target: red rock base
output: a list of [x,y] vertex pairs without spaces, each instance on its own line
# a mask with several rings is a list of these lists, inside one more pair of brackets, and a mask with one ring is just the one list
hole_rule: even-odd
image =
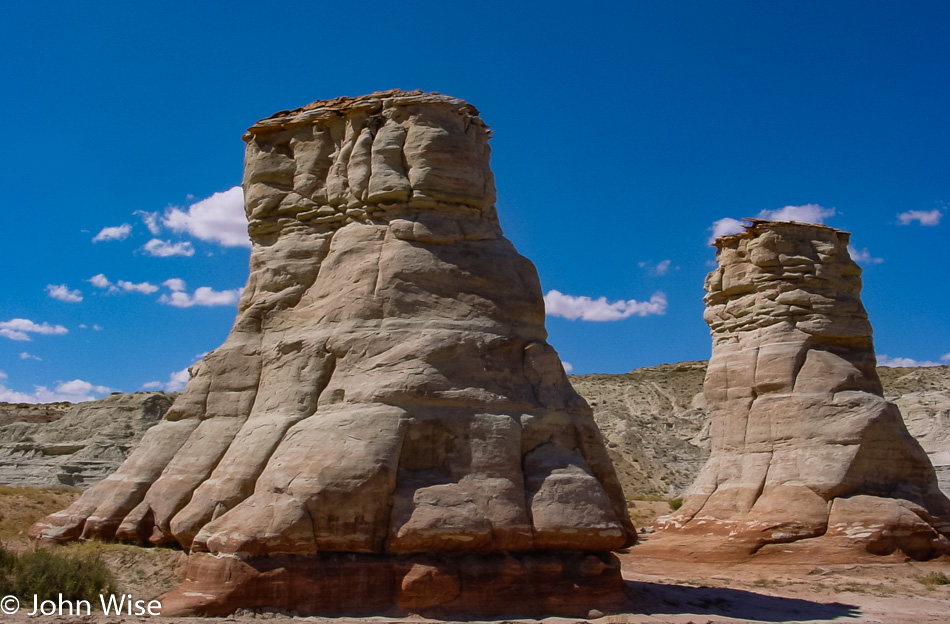
[[414,613],[431,617],[508,615],[586,617],[594,609],[604,613],[617,612],[627,605],[618,557],[610,553],[556,552],[548,553],[508,553],[455,556],[422,556],[388,557],[343,553],[333,553],[311,556],[289,555],[243,559],[200,553],[189,556],[185,582],[160,598],[163,616],[215,616],[231,614],[238,609],[280,609],[300,615],[380,615],[399,616]]

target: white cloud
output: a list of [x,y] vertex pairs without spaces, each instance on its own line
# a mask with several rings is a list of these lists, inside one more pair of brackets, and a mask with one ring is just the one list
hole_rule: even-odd
[[92,242],[113,241],[120,241],[125,239],[130,235],[132,227],[130,224],[122,224],[122,225],[103,228],[92,240]]
[[169,381],[165,384],[165,390],[169,392],[177,392],[182,390],[190,377],[189,369],[186,368],[179,371],[171,373],[169,377]]
[[79,289],[71,290],[64,284],[56,285],[48,284],[45,289],[49,297],[65,302],[75,303],[83,301],[82,293]]
[[180,392],[190,378],[189,366],[184,369],[171,373],[167,382],[153,381],[143,384],[142,389],[159,390],[163,390],[167,392]]
[[[785,206],[779,209],[771,210],[766,209],[759,212],[755,218],[765,220],[819,224],[823,224],[826,219],[836,215],[835,208],[825,208],[817,204],[807,204],[796,206]],[[744,230],[743,221],[727,217],[714,222],[711,228],[712,234],[708,242],[713,245],[715,240],[722,236],[739,233]]]
[[96,385],[79,379],[60,383],[51,391],[45,386],[34,386],[34,391],[30,393],[19,392],[9,388],[2,382],[6,380],[7,376],[4,372],[0,370],[0,401],[16,403],[47,403],[65,401],[73,403],[94,400],[101,397],[94,396],[107,394],[112,391],[108,387]]
[[243,191],[239,185],[225,191],[216,193],[209,197],[189,206],[187,212],[175,207],[166,213],[162,223],[175,232],[186,232],[199,239],[219,244],[226,247],[251,247],[247,231],[247,220],[244,212]]
[[94,286],[98,288],[103,289],[113,287],[113,285],[104,274],[100,273],[92,277],[87,280]]
[[908,225],[915,221],[924,226],[934,226],[938,225],[942,217],[942,212],[938,209],[934,209],[930,211],[912,210],[897,215],[899,225]]
[[867,248],[862,249],[858,249],[852,245],[848,245],[848,250],[851,257],[854,261],[860,264],[870,265],[879,264],[885,261],[881,258],[873,257]]
[[144,294],[150,294],[159,290],[159,287],[148,282],[134,283],[122,280],[117,280],[117,286],[127,292],[138,292]]
[[140,210],[133,213],[133,214],[140,217],[148,229],[151,234],[157,236],[161,231],[161,227],[159,223],[159,214],[156,212],[149,212]]
[[[890,357],[884,354],[877,355],[877,362],[878,366],[895,367],[926,367],[941,366],[941,362],[926,361],[928,360],[920,361],[911,358],[901,357]],[[941,360],[950,356],[950,353],[945,356],[941,356]]]
[[776,221],[784,221],[789,222],[793,221],[802,223],[823,224],[826,219],[835,215],[835,209],[831,208],[827,209],[817,204],[807,204],[798,206],[786,206],[782,208],[774,210],[763,210],[758,213],[757,218]]
[[[151,294],[159,290],[159,287],[148,282],[135,283],[124,280],[119,280],[114,284],[103,274],[100,273],[87,280],[96,287],[102,289],[107,289],[111,293],[123,291],[126,292],[138,292],[144,294]],[[95,329],[102,329],[95,325]]]
[[182,290],[178,291],[173,291],[170,295],[164,294],[159,298],[159,302],[181,308],[188,308],[194,306],[218,306],[235,305],[239,301],[242,290],[240,288],[231,290],[217,291],[209,287],[204,286],[196,289],[192,295]]
[[665,294],[659,291],[653,294],[648,302],[639,302],[635,300],[608,302],[605,296],[595,299],[584,296],[577,297],[564,294],[556,290],[551,290],[544,297],[547,315],[574,320],[579,319],[587,321],[613,321],[625,319],[632,316],[664,315],[666,311],[667,302]]
[[182,256],[189,257],[194,255],[194,249],[191,242],[185,241],[174,243],[156,238],[152,238],[141,248],[149,255],[155,257],[163,257]]
[[946,364],[950,364],[950,353],[949,353],[942,355],[940,358],[941,362],[945,363]]
[[708,241],[710,245],[714,243],[717,238],[724,236],[740,233],[744,231],[746,223],[744,221],[726,217],[718,220],[714,222],[710,229],[712,233]]
[[63,335],[69,332],[63,325],[52,325],[45,323],[37,324],[30,320],[21,318],[15,318],[8,321],[0,322],[0,335],[9,339],[19,341],[31,341],[30,333],[45,335]]
[[21,352],[19,355],[20,359],[27,360],[43,361],[40,357],[33,355],[27,352]]
[[572,373],[573,371],[573,367],[571,363],[566,361],[561,360],[562,365],[566,373]]
[[663,276],[668,272],[671,266],[671,260],[667,259],[655,264],[650,261],[643,261],[638,263],[638,266],[645,269],[649,274],[655,276]]
[[171,278],[162,283],[169,289],[174,292],[183,291],[186,289],[186,282],[179,278]]

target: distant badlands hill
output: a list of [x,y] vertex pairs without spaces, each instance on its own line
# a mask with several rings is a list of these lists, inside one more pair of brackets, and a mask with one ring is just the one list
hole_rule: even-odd
[[[590,402],[627,497],[677,498],[692,482],[709,455],[709,424],[702,393],[706,362],[697,361],[640,368],[625,374],[598,374],[570,376],[571,384]],[[143,393],[117,394],[90,403],[35,405],[0,403],[0,484],[87,487],[116,469],[145,432],[162,417],[176,395]],[[910,432],[920,441],[937,470],[942,489],[950,494],[950,366],[918,368],[877,368],[887,396],[898,404]]]

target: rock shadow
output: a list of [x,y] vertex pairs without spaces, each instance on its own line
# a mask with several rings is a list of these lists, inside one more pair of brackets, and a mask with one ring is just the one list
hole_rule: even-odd
[[645,615],[681,615],[718,616],[746,620],[769,622],[829,621],[841,618],[859,618],[861,614],[858,606],[836,602],[824,603],[795,598],[765,595],[739,589],[662,584],[627,580],[626,590],[630,603],[630,612]]

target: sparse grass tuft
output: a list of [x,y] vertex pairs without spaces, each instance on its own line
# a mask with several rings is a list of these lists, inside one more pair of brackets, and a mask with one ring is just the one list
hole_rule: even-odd
[[950,585],[950,578],[945,573],[939,572],[932,572],[924,576],[917,578],[918,582],[922,584],[930,590],[934,590],[937,586],[946,585]]

